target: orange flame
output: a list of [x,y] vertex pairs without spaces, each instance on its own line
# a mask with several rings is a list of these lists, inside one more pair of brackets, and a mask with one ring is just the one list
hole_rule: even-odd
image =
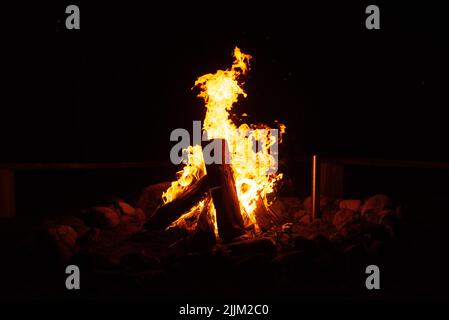
[[[195,86],[200,88],[199,97],[203,98],[207,109],[202,129],[207,132],[208,139],[224,138],[228,141],[232,167],[242,214],[246,225],[253,224],[258,228],[255,214],[257,206],[269,206],[267,196],[274,191],[275,184],[282,178],[282,174],[267,173],[275,164],[275,158],[269,152],[270,147],[276,142],[276,137],[266,130],[267,126],[255,126],[243,124],[238,127],[230,118],[230,112],[240,96],[247,97],[241,86],[240,77],[248,72],[251,55],[242,53],[237,46],[234,50],[234,62],[230,70],[219,70],[214,74],[207,74],[200,77],[195,81]],[[201,146],[196,145],[187,147],[188,160],[182,171],[178,172],[178,180],[174,181],[162,197],[165,203],[172,201],[186,190],[191,183],[199,179],[206,174]],[[184,226],[186,218],[199,214],[207,203],[202,201],[176,221],[170,226]],[[207,208],[216,229],[215,208],[210,200]],[[279,124],[279,143],[285,130],[284,124]],[[254,141],[259,141],[258,150],[254,150]]]

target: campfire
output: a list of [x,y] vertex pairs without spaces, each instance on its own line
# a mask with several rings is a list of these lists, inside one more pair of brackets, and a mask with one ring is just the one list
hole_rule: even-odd
[[[73,215],[61,215],[45,221],[31,242],[29,264],[39,262],[41,273],[47,272],[45,281],[54,281],[55,274],[52,270],[72,264],[78,266],[93,291],[100,289],[113,295],[143,294],[147,297],[200,296],[239,296],[248,293],[269,297],[309,295],[309,288],[331,292],[364,286],[365,279],[358,277],[369,264],[391,260],[392,265],[398,263],[391,254],[405,230],[402,205],[387,196],[379,194],[362,199],[343,198],[327,193],[329,188],[320,188],[318,157],[312,157],[312,196],[301,195],[295,190],[292,177],[277,171],[278,146],[286,127],[276,121],[277,128],[247,123],[245,115],[238,115],[236,104],[241,97],[247,97],[242,84],[249,70],[250,56],[235,48],[233,64],[230,68],[201,76],[194,84],[205,104],[206,110],[202,128],[194,134],[193,144],[188,143],[183,151],[184,161],[175,181],[158,181],[147,186],[136,198],[114,197],[106,199]],[[327,167],[325,177],[338,175]]]
[[[285,126],[276,121],[278,128],[274,130],[265,125],[254,125],[245,123],[241,119],[245,114],[239,116],[233,111],[238,98],[247,96],[242,87],[244,76],[248,73],[251,56],[242,52],[237,46],[234,50],[234,61],[230,69],[222,70],[199,77],[195,83],[195,87],[200,89],[199,97],[204,99],[206,110],[203,127],[203,138],[202,145],[192,145],[184,150],[186,155],[185,166],[178,174],[178,178],[162,195],[163,204],[156,210],[145,226],[149,229],[161,229],[179,227],[194,230],[201,219],[213,228],[215,234],[225,242],[244,234],[248,229],[256,235],[265,224],[276,219],[276,213],[270,209],[270,202],[274,197],[277,182],[284,176],[277,172],[277,144],[282,141],[282,135],[285,131]],[[217,153],[212,156],[216,161],[210,163],[204,160],[211,157],[210,151],[214,146]]]

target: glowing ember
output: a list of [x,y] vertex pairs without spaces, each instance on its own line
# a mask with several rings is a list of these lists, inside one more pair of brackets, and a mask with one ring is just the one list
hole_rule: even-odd
[[[219,70],[214,74],[207,74],[199,77],[195,83],[195,87],[199,87],[201,91],[199,96],[205,100],[206,113],[203,126],[203,130],[207,133],[209,139],[223,138],[227,140],[232,158],[231,165],[236,185],[239,202],[245,225],[254,224],[257,229],[256,212],[257,206],[269,206],[267,196],[274,191],[274,186],[282,177],[282,173],[272,173],[276,170],[270,170],[277,165],[275,157],[269,153],[269,148],[276,142],[276,136],[269,131],[267,126],[243,124],[238,127],[230,118],[230,112],[239,96],[247,97],[241,86],[240,77],[248,72],[250,55],[242,53],[237,46],[234,51],[234,62],[230,70]],[[178,172],[178,180],[174,181],[162,197],[165,204],[172,201],[185,191],[192,183],[206,174],[201,146],[196,145],[187,147],[188,160],[182,171]],[[188,228],[187,218],[198,217],[201,212],[206,209],[217,229],[213,202],[208,199],[200,202],[171,225]],[[279,143],[286,127],[279,123]],[[257,140],[257,149],[254,147]]]

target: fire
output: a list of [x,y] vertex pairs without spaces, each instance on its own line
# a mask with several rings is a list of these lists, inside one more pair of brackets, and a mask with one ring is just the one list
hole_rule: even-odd
[[[282,177],[282,173],[269,173],[269,169],[275,165],[275,158],[269,152],[270,147],[276,142],[276,136],[271,133],[268,126],[256,126],[244,123],[238,126],[230,119],[230,112],[240,96],[247,97],[242,87],[241,77],[248,74],[250,55],[242,53],[237,46],[234,50],[234,61],[231,69],[223,70],[201,76],[196,81],[194,86],[200,89],[199,97],[205,100],[206,113],[202,129],[207,133],[208,139],[223,138],[227,140],[231,157],[231,163],[241,210],[245,225],[253,224],[257,228],[256,212],[259,206],[269,207],[268,195],[273,193],[275,185]],[[177,178],[162,196],[164,203],[168,203],[184,192],[189,185],[206,174],[201,146],[196,145],[187,147],[188,159],[182,171],[178,172]],[[206,208],[211,219],[216,225],[215,212],[212,201],[201,201],[171,225],[185,226],[186,219],[197,216]],[[279,143],[286,127],[279,123]],[[255,141],[257,141],[257,149],[255,150]]]

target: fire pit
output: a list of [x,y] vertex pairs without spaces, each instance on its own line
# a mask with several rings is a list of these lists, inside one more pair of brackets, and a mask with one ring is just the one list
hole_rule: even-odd
[[[346,294],[355,288],[361,288],[357,276],[370,263],[393,263],[391,245],[400,238],[403,227],[402,208],[387,196],[377,195],[364,200],[335,198],[319,194],[318,157],[313,157],[313,193],[311,197],[301,198],[293,196],[281,188],[284,176],[277,171],[277,150],[273,147],[282,141],[285,126],[278,123],[279,136],[266,125],[251,125],[239,120],[233,112],[233,105],[239,96],[247,96],[241,86],[242,77],[248,72],[250,56],[235,48],[232,68],[201,76],[195,83],[206,105],[203,142],[186,147],[184,166],[178,174],[176,181],[159,183],[146,188],[134,206],[119,198],[83,211],[77,216],[57,218],[46,222],[43,229],[37,236],[32,257],[36,261],[41,261],[41,271],[49,277],[43,280],[54,279],[54,270],[72,264],[79,266],[89,289],[87,295],[109,287],[108,294],[115,296],[143,293],[147,296],[168,297],[188,294],[198,296],[243,296],[249,292],[254,296],[310,295],[310,288],[324,292],[338,292],[341,287]],[[114,290],[118,282],[120,289]]]

